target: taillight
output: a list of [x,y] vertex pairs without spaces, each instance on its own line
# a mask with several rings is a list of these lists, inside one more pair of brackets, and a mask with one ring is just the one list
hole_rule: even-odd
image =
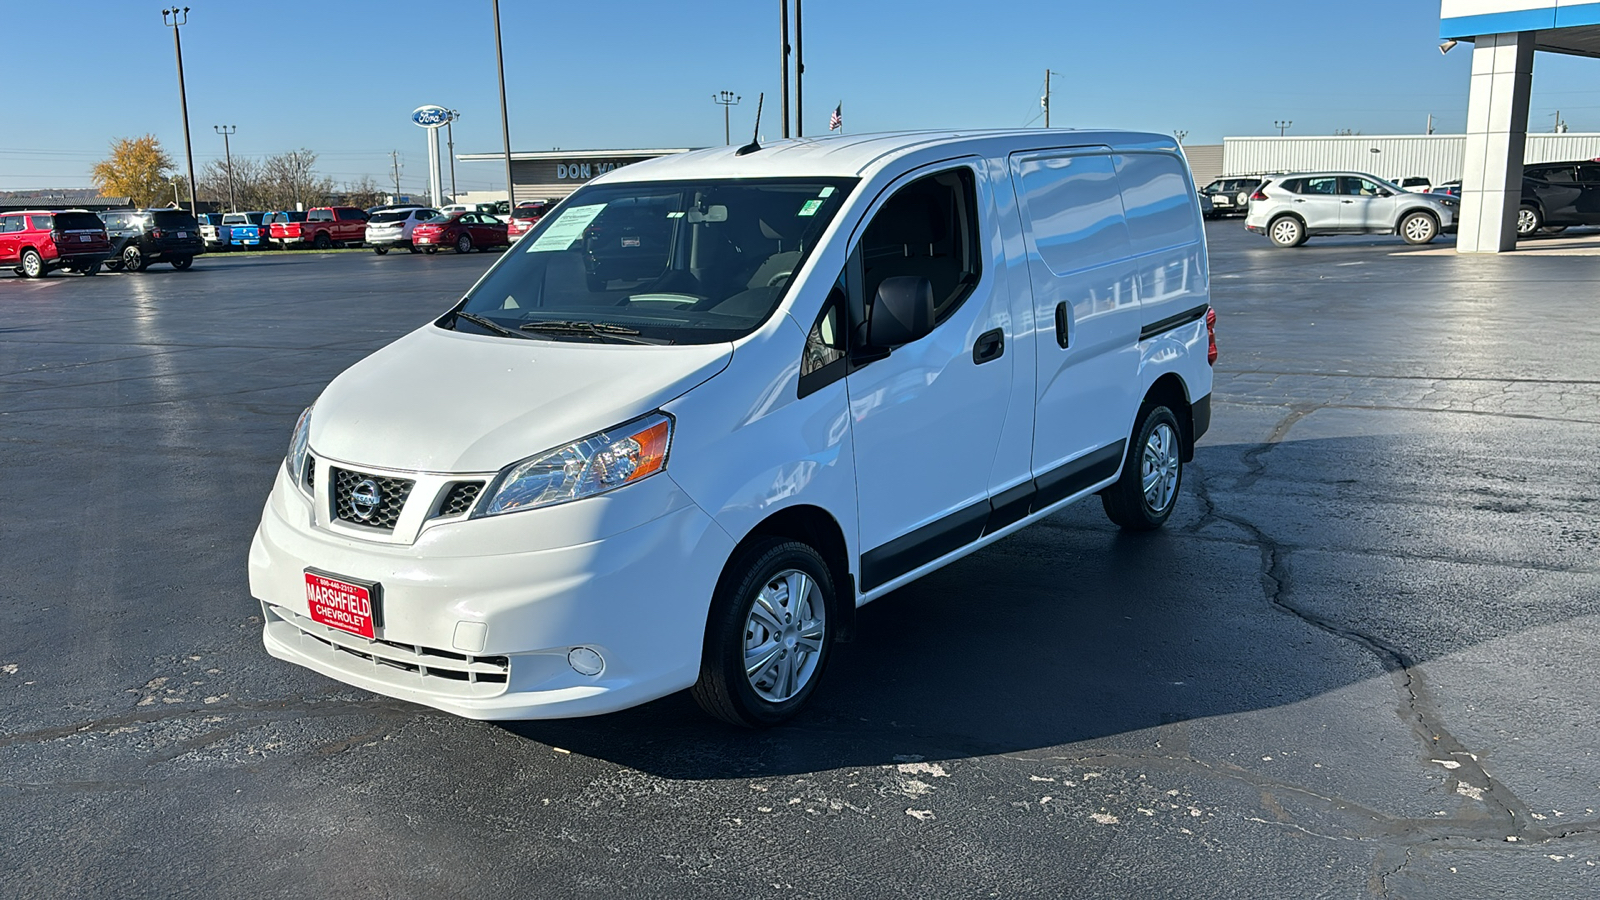
[[65,242],[64,234],[59,230],[52,230],[49,234],[50,240],[54,243],[59,245]]
[[162,238],[166,235],[164,231],[160,229],[154,229],[151,233],[151,237],[158,239]]
[[1257,189],[1250,199],[1253,201],[1266,201],[1268,198],[1264,191],[1264,187]]
[[1205,318],[1208,338],[1208,349],[1207,356],[1208,364],[1214,365],[1219,355],[1216,341],[1215,328],[1217,316],[1214,308],[1208,308]]

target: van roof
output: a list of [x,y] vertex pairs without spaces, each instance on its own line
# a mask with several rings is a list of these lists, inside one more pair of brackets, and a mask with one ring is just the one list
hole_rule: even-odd
[[1030,150],[1078,146],[1107,146],[1115,150],[1178,150],[1178,144],[1171,135],[1109,130],[1028,129],[1001,130],[917,131],[796,138],[765,143],[760,151],[738,157],[736,146],[710,148],[646,160],[615,169],[596,181],[637,181],[740,177],[859,177],[891,164],[897,159],[924,150],[943,149],[953,156],[976,155],[994,156]]

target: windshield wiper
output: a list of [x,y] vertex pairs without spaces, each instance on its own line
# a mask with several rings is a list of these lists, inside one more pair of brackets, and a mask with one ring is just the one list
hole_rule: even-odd
[[636,339],[642,333],[638,330],[615,324],[584,321],[545,321],[526,323],[518,327],[523,331],[562,334],[571,334],[584,335],[630,343],[648,345],[655,345],[652,341]]
[[465,311],[455,311],[454,317],[466,320],[502,336],[522,338],[527,338],[523,335],[489,319]]

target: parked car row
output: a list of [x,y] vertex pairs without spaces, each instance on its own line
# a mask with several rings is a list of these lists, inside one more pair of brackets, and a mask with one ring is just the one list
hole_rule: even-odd
[[9,267],[23,277],[42,277],[57,269],[95,275],[102,268],[140,272],[155,263],[168,263],[178,269],[188,269],[197,255],[226,248],[257,249],[304,247],[370,246],[380,256],[399,246],[416,253],[433,253],[442,247],[461,253],[505,247],[532,229],[554,202],[540,201],[521,204],[509,213],[510,224],[478,209],[441,210],[425,207],[385,207],[372,212],[353,207],[324,207],[303,211],[251,211],[195,216],[180,209],[128,209],[94,213],[82,210],[42,210],[0,214],[0,267]]

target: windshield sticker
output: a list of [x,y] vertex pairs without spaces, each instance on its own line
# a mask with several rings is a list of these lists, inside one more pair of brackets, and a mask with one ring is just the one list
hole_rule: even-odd
[[800,217],[809,217],[814,215],[823,206],[823,201],[818,199],[813,199],[805,202],[797,215]]
[[566,210],[529,248],[527,252],[541,252],[564,251],[572,248],[575,242],[581,239],[586,228],[604,209],[606,203],[572,207]]
[[833,195],[835,191],[834,186],[827,186],[822,189],[818,195],[818,198],[825,199]]

